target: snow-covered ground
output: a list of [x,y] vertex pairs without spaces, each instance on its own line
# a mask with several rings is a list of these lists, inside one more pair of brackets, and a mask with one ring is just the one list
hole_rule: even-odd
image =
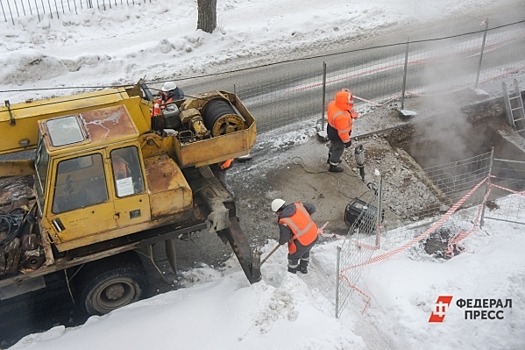
[[[311,272],[307,275],[291,275],[286,272],[286,253],[283,247],[262,267],[263,281],[250,286],[234,259],[227,262],[224,272],[205,267],[186,272],[185,279],[195,281],[194,285],[139,302],[102,317],[91,317],[84,325],[73,328],[56,327],[46,332],[25,337],[11,348],[62,349],[158,349],[171,348],[194,349],[448,349],[525,349],[525,257],[525,230],[523,225],[488,221],[483,229],[477,231],[465,241],[466,252],[446,262],[431,259],[419,260],[410,254],[401,253],[390,259],[367,266],[364,271],[361,288],[371,297],[369,307],[363,312],[363,299],[356,293],[340,318],[335,318],[335,268],[337,240],[318,245],[313,251]],[[165,1],[155,0],[145,6],[122,6],[106,12],[90,10],[78,15],[63,15],[60,20],[22,18],[18,24],[0,22],[0,93],[3,99],[19,100],[49,95],[49,91],[12,91],[39,87],[94,86],[135,82],[142,77],[149,79],[177,77],[229,69],[252,58],[291,51],[314,42],[336,42],[346,37],[369,36],[391,26],[399,27],[416,22],[441,21],[446,27],[446,19],[464,16],[472,20],[471,13],[494,3],[488,0],[440,0],[428,1],[406,0],[349,1],[279,0],[266,1],[244,0],[218,0],[218,30],[211,35],[196,31],[196,1],[180,0]],[[460,299],[512,299],[512,308],[501,308],[503,319],[469,320],[455,303]],[[428,323],[429,318],[439,295],[454,296],[444,323]],[[523,1],[507,0],[497,4],[519,5],[515,9],[525,14]],[[267,252],[276,242],[271,242],[262,250]],[[383,242],[389,246],[388,235]]]

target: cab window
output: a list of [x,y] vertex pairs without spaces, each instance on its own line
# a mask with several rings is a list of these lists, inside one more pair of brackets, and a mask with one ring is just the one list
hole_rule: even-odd
[[67,211],[102,203],[108,201],[108,194],[104,170],[102,154],[97,153],[61,161],[58,164],[52,210],[55,214]]
[[133,146],[122,148],[112,150],[110,154],[113,176],[117,197],[124,197],[144,192],[144,185],[137,148]]

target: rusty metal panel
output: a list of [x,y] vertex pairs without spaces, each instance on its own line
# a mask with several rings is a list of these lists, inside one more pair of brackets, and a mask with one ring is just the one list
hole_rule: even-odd
[[139,134],[125,106],[119,105],[83,112],[80,114],[64,116],[71,118],[72,116],[78,119],[82,130],[86,136],[84,140],[78,141],[74,143],[54,146],[52,142],[47,123],[53,120],[43,121],[39,121],[39,126],[50,155],[67,154],[84,151],[88,148],[94,148],[105,147],[109,144],[114,144],[120,142],[137,140]]
[[173,159],[164,154],[145,159],[146,176],[150,193],[150,198],[152,218],[153,219],[166,215],[172,215],[192,208],[193,204],[192,193],[191,189],[180,169]]
[[138,133],[125,107],[121,105],[117,106],[88,111],[81,113],[81,117],[85,126],[92,143],[96,144],[100,143],[106,144],[111,140],[116,139],[114,140],[126,139],[130,136],[138,137]]
[[70,96],[59,97],[35,101],[31,101],[14,104],[8,107],[0,106],[0,133],[2,137],[0,140],[0,154],[23,150],[35,147],[37,142],[38,128],[36,124],[40,120],[66,115],[77,114],[86,109],[90,109],[123,103],[122,100],[128,98],[125,89],[108,89],[99,91],[76,95],[74,97]]

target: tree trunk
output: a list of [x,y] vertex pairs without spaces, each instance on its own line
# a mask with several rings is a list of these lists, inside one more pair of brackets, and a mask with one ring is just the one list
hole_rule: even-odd
[[198,10],[198,18],[197,29],[200,29],[208,33],[212,33],[216,29],[217,23],[217,19],[216,10],[217,0],[197,0]]

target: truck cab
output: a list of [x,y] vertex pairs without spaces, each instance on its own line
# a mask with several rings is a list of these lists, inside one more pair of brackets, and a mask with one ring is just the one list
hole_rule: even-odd
[[37,148],[36,165],[36,185],[38,204],[42,217],[42,228],[58,251],[62,252],[90,245],[160,225],[164,222],[183,221],[190,217],[193,209],[192,191],[177,163],[166,154],[144,158],[141,149],[139,134],[133,123],[125,106],[121,105],[39,121],[40,142]]

